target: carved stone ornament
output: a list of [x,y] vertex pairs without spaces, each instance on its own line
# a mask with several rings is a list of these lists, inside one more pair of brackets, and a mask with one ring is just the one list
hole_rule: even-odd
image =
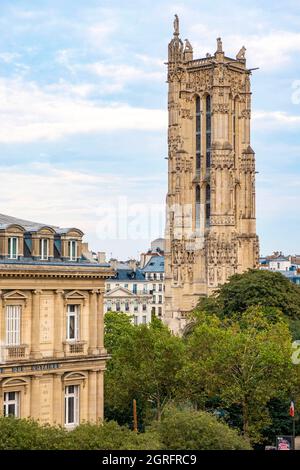
[[199,93],[210,92],[212,88],[213,82],[213,74],[212,70],[202,70],[204,71],[191,72],[189,75],[189,80],[188,87],[195,92]]

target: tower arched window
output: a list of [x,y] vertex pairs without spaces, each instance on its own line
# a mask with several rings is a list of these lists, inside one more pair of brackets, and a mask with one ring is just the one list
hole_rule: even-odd
[[236,126],[237,122],[238,106],[238,102],[236,97],[233,102],[232,122],[232,126],[233,142],[233,148],[236,153]]
[[199,96],[197,96],[196,99],[196,174],[198,175],[200,174],[201,162],[201,101]]
[[196,187],[195,201],[196,203],[196,230],[200,228],[200,210],[201,194],[200,187],[198,184]]
[[205,203],[206,209],[206,226],[209,226],[210,222],[211,206],[211,195],[210,186],[208,183],[206,186],[206,199]]
[[206,168],[209,169],[211,165],[211,135],[212,131],[211,127],[211,96],[207,94],[206,99]]

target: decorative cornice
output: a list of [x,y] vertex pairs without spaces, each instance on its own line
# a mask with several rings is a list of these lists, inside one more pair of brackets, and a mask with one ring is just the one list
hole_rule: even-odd
[[112,272],[108,271],[102,272],[77,272],[79,271],[73,272],[52,272],[34,271],[16,270],[8,269],[7,271],[0,268],[0,279],[3,278],[46,278],[77,279],[106,279],[111,278]]

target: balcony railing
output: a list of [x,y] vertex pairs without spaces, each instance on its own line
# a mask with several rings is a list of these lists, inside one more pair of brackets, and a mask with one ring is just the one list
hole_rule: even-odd
[[86,354],[86,341],[65,341],[64,344],[64,353],[66,356],[71,355],[82,355]]
[[6,361],[10,361],[26,359],[28,358],[27,345],[5,345],[2,351],[1,360],[5,362]]

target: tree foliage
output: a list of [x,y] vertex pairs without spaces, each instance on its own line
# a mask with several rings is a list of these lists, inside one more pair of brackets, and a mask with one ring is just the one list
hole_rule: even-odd
[[[121,411],[124,416],[128,416],[128,410],[131,410],[132,401],[135,397],[143,413],[141,417],[144,421],[147,415],[150,420],[153,412],[158,420],[166,403],[175,396],[177,388],[176,375],[182,366],[184,345],[180,338],[173,335],[158,319],[154,318],[150,325],[133,326],[124,319],[125,314],[110,313],[105,319],[105,328],[109,327],[109,334],[106,338],[106,346],[112,358],[109,362],[105,383],[105,398],[106,408],[111,414],[116,410]],[[126,328],[119,328],[122,322]]]
[[285,316],[293,320],[300,320],[300,288],[294,284],[280,273],[262,270],[250,270],[242,274],[236,274],[232,276],[228,282],[220,287],[213,296],[206,298],[200,300],[198,308],[212,314],[216,314],[227,317],[237,313],[241,314],[247,310],[250,306],[257,306],[274,307],[282,311]]
[[299,374],[295,370],[291,360],[291,337],[289,329],[280,312],[273,311],[269,318],[265,313],[265,309],[258,307],[252,307],[244,312],[242,319],[221,319],[215,315],[198,314],[197,321],[193,331],[186,340],[187,344],[185,365],[180,374],[181,384],[187,384],[188,397],[201,408],[214,397],[218,397],[222,407],[239,406],[242,412],[243,432],[255,441],[261,439],[261,430],[271,422],[267,406],[268,402],[273,398],[292,396],[296,393],[299,380]]
[[162,448],[168,450],[249,450],[251,447],[248,440],[239,435],[238,432],[219,420],[214,416],[209,413],[203,411],[199,412],[190,410],[181,410],[173,406],[165,411],[162,421],[154,427],[158,433]]
[[159,436],[152,431],[141,434],[136,433],[123,426],[119,426],[117,423],[112,421],[101,424],[83,424],[71,431],[67,431],[61,427],[53,426],[43,426],[32,420],[19,419],[3,417],[0,420],[0,450],[104,450],[133,450],[160,449]]

